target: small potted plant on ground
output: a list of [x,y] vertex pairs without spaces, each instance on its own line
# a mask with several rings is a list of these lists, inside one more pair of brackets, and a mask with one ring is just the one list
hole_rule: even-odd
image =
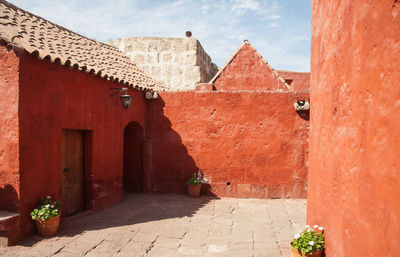
[[325,230],[317,225],[315,225],[312,230],[309,225],[306,225],[306,229],[300,233],[296,234],[291,244],[291,253],[292,257],[320,257],[325,247],[325,241],[323,233]]
[[194,197],[198,197],[200,194],[202,182],[202,175],[200,171],[197,172],[199,173],[193,173],[190,179],[186,182],[187,186],[187,192],[189,196]]
[[57,232],[60,220],[60,203],[58,200],[52,201],[51,197],[47,196],[46,198],[42,198],[37,208],[34,209],[30,214],[30,215],[34,221],[35,219],[36,227],[40,235],[45,236],[51,236],[56,234]]

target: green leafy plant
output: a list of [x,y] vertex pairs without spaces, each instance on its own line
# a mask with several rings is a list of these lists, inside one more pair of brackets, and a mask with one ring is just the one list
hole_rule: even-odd
[[295,237],[291,244],[293,247],[303,254],[311,254],[318,251],[322,251],[325,247],[325,239],[323,233],[324,229],[323,228],[316,225],[312,228],[311,229],[309,225],[307,225],[305,230],[295,235]]
[[191,177],[186,183],[189,185],[195,185],[202,184],[202,180],[203,180],[201,172],[200,171],[196,174],[197,173],[193,173]]
[[46,220],[50,219],[51,217],[55,217],[60,214],[60,203],[58,200],[54,201],[52,201],[50,196],[45,197],[47,198],[42,198],[37,208],[34,209],[30,214],[33,220],[37,219],[45,221]]

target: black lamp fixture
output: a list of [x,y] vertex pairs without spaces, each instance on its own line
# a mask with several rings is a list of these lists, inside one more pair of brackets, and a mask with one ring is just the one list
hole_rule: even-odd
[[297,112],[300,112],[309,111],[310,107],[310,103],[308,101],[304,100],[296,100],[298,101],[294,103],[294,107]]
[[130,106],[132,102],[132,96],[127,93],[128,88],[124,88],[126,87],[122,88],[110,88],[117,91],[112,94],[109,96],[113,96],[115,95],[123,92],[125,94],[120,95],[120,97],[122,104],[125,109],[129,109]]

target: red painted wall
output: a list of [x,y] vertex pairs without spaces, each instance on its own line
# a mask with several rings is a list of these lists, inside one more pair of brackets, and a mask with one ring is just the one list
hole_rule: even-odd
[[327,256],[399,256],[400,250],[400,132],[400,67],[400,1],[390,0],[374,1],[354,0],[328,1],[314,0],[312,8],[311,100],[312,104],[311,118],[309,191],[308,198],[308,223],[326,226]]
[[123,143],[124,127],[131,121],[136,121],[144,127],[145,121],[145,101],[142,93],[136,90],[129,90],[129,94],[133,96],[132,105],[128,110],[124,109],[118,96],[110,97],[112,87],[121,87],[120,84],[100,79],[94,76],[56,64],[39,60],[28,54],[24,54],[20,60],[20,104],[19,108],[20,126],[20,157],[21,209],[21,236],[31,232],[33,228],[32,223],[28,214],[37,205],[39,198],[49,195],[59,199],[61,195],[60,184],[62,170],[61,163],[61,132],[63,128],[69,129],[90,130],[91,143],[86,165],[86,204],[88,209],[101,209],[116,203],[122,200],[123,150]]
[[2,46],[0,49],[0,131],[0,210],[18,211],[19,207],[19,149],[19,129],[18,110],[19,88],[19,60],[15,52],[7,50],[7,48]]
[[271,69],[261,58],[261,57],[253,47],[248,44],[244,44],[237,54],[229,64],[223,71],[214,83],[215,88],[219,91],[227,91],[242,90],[255,91],[278,90],[282,90],[286,91],[288,89],[276,78]]
[[[162,93],[160,98],[153,101],[149,112],[151,123],[150,134],[152,139],[151,188],[152,192],[163,192],[184,193],[186,187],[185,183],[192,173],[200,169],[212,183],[203,187],[203,194],[210,194],[220,196],[268,198],[287,197],[306,197],[307,169],[306,164],[308,156],[308,134],[309,122],[301,118],[294,109],[293,103],[299,99],[308,99],[308,93],[274,92],[199,92],[178,92]],[[227,180],[231,185],[227,186]]]
[[277,70],[278,74],[283,78],[286,80],[288,79],[293,81],[290,84],[291,91],[298,92],[302,92],[306,91],[310,89],[310,73],[308,72],[299,72],[287,71]]

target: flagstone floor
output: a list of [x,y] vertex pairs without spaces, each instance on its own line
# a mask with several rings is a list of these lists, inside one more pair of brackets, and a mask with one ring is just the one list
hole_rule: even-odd
[[190,198],[184,195],[160,194],[127,194],[123,203],[99,212],[84,212],[75,216],[64,219],[57,236],[52,238],[42,238],[38,236],[33,236],[12,247],[0,248],[0,256],[41,256],[71,257],[82,256],[155,256],[159,257],[200,256],[232,256],[245,257],[249,256],[272,257],[290,257],[289,243],[294,234],[304,228],[306,213],[306,200],[300,199],[275,199],[271,200],[255,199],[222,198],[210,197]]

